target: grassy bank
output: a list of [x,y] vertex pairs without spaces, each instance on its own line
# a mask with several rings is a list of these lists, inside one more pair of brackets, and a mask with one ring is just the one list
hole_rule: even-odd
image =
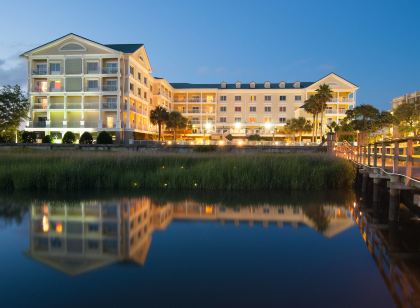
[[354,170],[349,162],[322,154],[171,154],[144,155],[137,153],[91,153],[69,152],[11,152],[0,154],[0,191],[72,191],[95,190],[99,191],[112,190],[170,189],[185,190],[314,190],[344,188],[351,186],[354,178]]

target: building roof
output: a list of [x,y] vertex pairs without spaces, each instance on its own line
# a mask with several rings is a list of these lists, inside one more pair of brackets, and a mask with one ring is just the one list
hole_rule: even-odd
[[[220,83],[205,84],[181,83],[169,83],[176,89],[187,89],[191,88],[202,89],[236,89],[236,83],[227,83],[226,88],[222,88]],[[241,83],[240,89],[267,89],[264,87],[264,83],[255,83],[255,88],[251,88],[249,83]],[[284,89],[279,87],[279,82],[270,82],[270,89]],[[315,82],[300,82],[300,89],[308,87]],[[295,89],[294,83],[285,83],[285,89]]]
[[106,44],[103,46],[125,53],[133,53],[143,46],[143,44],[139,43],[135,44]]

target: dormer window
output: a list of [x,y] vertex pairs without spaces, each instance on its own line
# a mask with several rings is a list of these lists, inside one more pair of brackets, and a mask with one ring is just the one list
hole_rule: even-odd
[[254,82],[250,82],[249,87],[250,85],[250,88],[254,89],[256,87],[256,83]]
[[300,88],[300,81],[296,81],[295,83],[294,81],[293,87],[296,88]]
[[227,87],[227,83],[223,81],[221,83],[221,88],[226,89]]
[[235,87],[238,89],[242,88],[241,87],[241,83],[242,82],[238,81],[235,83]]
[[283,89],[286,88],[286,82],[285,81],[281,81],[279,84],[279,88]]
[[264,88],[268,89],[269,87],[270,89],[270,85],[271,85],[269,81],[265,81],[267,82],[264,82]]

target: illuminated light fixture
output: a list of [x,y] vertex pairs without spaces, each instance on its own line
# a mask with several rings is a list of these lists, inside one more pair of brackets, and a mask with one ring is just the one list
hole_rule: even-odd
[[277,141],[274,142],[275,145],[279,145],[279,142]]
[[212,126],[212,124],[208,122],[206,123],[205,124],[205,128],[207,131],[211,130]]
[[45,231],[45,233],[49,231],[49,222],[48,217],[47,215],[43,215],[42,222],[42,229],[44,233]]
[[353,204],[354,209],[355,207],[356,209],[356,205],[357,205],[355,201]]
[[167,143],[168,145],[172,145],[172,141],[168,141]]
[[57,223],[56,226],[55,231],[58,233],[62,233],[63,229],[63,226],[61,222]]
[[265,122],[264,125],[265,129],[267,130],[271,129],[273,125],[271,125],[273,124],[269,122]]
[[205,214],[212,214],[213,212],[213,206],[205,206]]
[[237,144],[239,145],[237,146],[242,146],[244,144],[243,140],[239,140]]
[[242,125],[241,124],[240,122],[235,122],[234,126],[236,129],[240,129]]
[[219,146],[222,146],[226,143],[222,140],[219,140],[218,143]]
[[191,141],[190,144],[193,145],[194,145],[194,141]]

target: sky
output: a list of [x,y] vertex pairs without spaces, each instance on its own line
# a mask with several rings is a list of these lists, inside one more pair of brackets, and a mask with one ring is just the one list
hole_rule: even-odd
[[389,109],[392,98],[420,89],[420,0],[363,0],[341,1],[320,0],[278,1],[217,0],[201,1],[197,0],[93,1],[2,0],[0,14],[0,85],[11,84],[26,84],[26,64],[19,54],[71,32],[75,33],[101,43],[144,43],[151,62],[154,76],[164,77],[171,82],[216,83],[223,81],[232,82],[297,81],[316,81],[330,72],[334,72],[359,86],[357,104],[369,103],[381,109]]

